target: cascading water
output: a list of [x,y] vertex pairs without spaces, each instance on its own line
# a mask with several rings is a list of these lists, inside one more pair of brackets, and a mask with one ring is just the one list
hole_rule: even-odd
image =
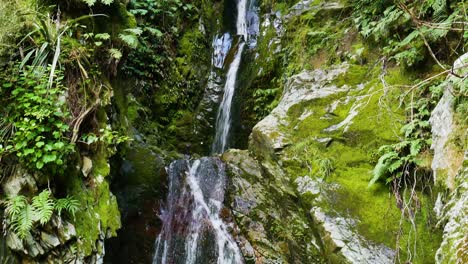
[[223,163],[217,158],[205,157],[194,161],[178,160],[171,163],[168,169],[168,173],[171,177],[167,202],[167,208],[160,214],[163,221],[163,228],[156,242],[156,251],[152,263],[243,263],[242,256],[236,243],[229,233],[229,227],[225,224],[220,216],[221,210],[223,209],[224,191],[226,179]]
[[218,112],[216,124],[216,133],[213,144],[212,149],[213,154],[225,152],[227,146],[227,142],[231,125],[231,115],[232,101],[236,85],[237,75],[238,70],[240,65],[242,53],[245,45],[245,43],[240,43],[236,54],[234,59],[231,64],[228,71],[225,85],[223,98],[220,106]]
[[[161,212],[163,227],[156,241],[155,252],[152,264],[179,263],[194,264],[203,263],[234,264],[243,263],[243,258],[236,242],[229,233],[230,226],[222,219],[223,204],[226,180],[224,166],[220,159],[215,157],[206,157],[192,161],[184,160],[178,160],[171,163],[167,170],[170,180],[166,209]],[[236,34],[241,36],[234,58],[228,68],[222,101],[219,107],[216,122],[216,132],[212,147],[212,154],[219,154],[225,151],[228,146],[229,134],[231,126],[231,111],[238,73],[241,63],[242,56],[246,42],[250,48],[255,45],[255,38],[258,33],[258,23],[252,25],[252,21],[258,22],[252,2],[248,6],[248,0],[237,0]],[[220,68],[224,66],[226,56],[231,46],[231,36],[227,33],[214,38],[213,45],[214,52],[212,61],[213,67]]]

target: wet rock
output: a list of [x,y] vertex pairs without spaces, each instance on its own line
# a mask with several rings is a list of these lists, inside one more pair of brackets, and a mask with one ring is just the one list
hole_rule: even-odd
[[[286,117],[289,109],[295,105],[312,100],[326,97],[348,91],[351,88],[347,86],[338,87],[329,83],[338,76],[346,72],[348,68],[348,64],[343,64],[327,70],[323,70],[319,69],[311,72],[305,71],[290,78],[285,87],[279,104],[268,116],[261,121],[253,128],[251,136],[250,143],[256,153],[264,153],[263,149],[267,149],[270,147],[274,150],[280,150],[290,143],[287,134],[287,126],[290,124]],[[351,119],[357,114],[352,112],[347,120]],[[329,128],[334,130],[345,125],[347,121],[335,128]]]
[[[289,191],[290,187],[284,182],[285,174],[278,165],[271,161],[266,161],[261,163],[251,156],[247,150],[230,150],[223,154],[222,158],[226,163],[230,179],[228,189],[228,199],[238,226],[240,230],[239,240],[243,254],[250,263],[289,263],[292,258],[298,263],[318,263],[319,256],[318,249],[312,245],[311,241],[315,241],[312,231],[307,228],[312,225],[306,215],[301,213],[302,209],[295,203],[294,194]],[[248,241],[250,245],[243,242]]]
[[24,251],[24,248],[22,240],[15,234],[13,232],[9,232],[6,237],[6,242],[8,247],[13,251],[19,252]]
[[46,252],[39,242],[34,239],[31,234],[28,234],[25,238],[23,242],[24,242],[25,248],[28,256],[32,257],[34,258],[44,254]]
[[317,207],[311,208],[311,213],[319,228],[320,236],[324,242],[326,249],[330,252],[327,254],[335,254],[342,258],[343,262],[369,264],[377,264],[394,263],[393,261],[395,254],[393,250],[383,245],[373,243],[367,240],[362,236],[355,232],[356,226],[356,220],[338,216],[331,216],[324,213],[321,208]]
[[81,170],[84,176],[87,177],[92,170],[93,165],[92,161],[89,157],[83,156],[82,161],[82,165]]
[[340,2],[321,2],[317,5],[317,1],[309,0],[304,0],[300,1],[290,8],[289,12],[285,17],[286,19],[290,19],[294,17],[298,16],[310,10],[315,9],[317,13],[320,13],[334,11],[339,11],[344,9],[346,7]]
[[26,193],[36,193],[38,190],[36,183],[36,181],[33,176],[24,169],[20,167],[16,169],[14,174],[6,178],[2,184],[3,192],[8,196],[15,196],[19,194]]
[[64,222],[64,223],[58,226],[57,229],[58,236],[61,242],[64,243],[76,237],[76,230],[74,225],[68,222]]
[[320,185],[322,181],[321,179],[320,179],[316,181],[312,180],[310,177],[306,176],[302,177],[298,177],[295,181],[297,185],[297,189],[300,194],[304,194],[309,193],[315,195],[319,194],[320,192]]
[[464,165],[456,178],[456,188],[450,196],[448,201],[443,210],[442,217],[440,221],[440,226],[445,223],[442,243],[436,254],[436,262],[441,264],[444,263],[464,263],[468,258],[467,244],[468,238],[468,214],[467,216],[468,208],[468,153],[466,151]]
[[468,75],[468,70],[466,66],[468,62],[468,52],[454,62],[453,71],[457,76],[449,76],[448,80],[448,84],[441,99],[431,114],[430,122],[432,127],[433,141],[431,148],[435,152],[431,166],[433,170],[435,179],[445,187],[450,189],[451,193],[444,199],[445,194],[439,193],[437,201],[434,210],[439,218],[438,226],[443,226],[443,240],[436,254],[436,263],[440,264],[445,263],[464,263],[468,258],[467,244],[468,238],[467,229],[468,231],[468,196],[468,153],[465,149],[461,149],[454,144],[451,139],[453,138],[456,131],[464,128],[459,126],[455,120],[453,105],[455,100],[452,91],[459,88],[468,82],[459,77]]
[[41,232],[41,237],[40,235],[41,240],[40,242],[41,246],[46,250],[44,251],[49,251],[49,250],[54,248],[60,245],[61,243],[58,237],[54,234],[50,234],[45,232]]

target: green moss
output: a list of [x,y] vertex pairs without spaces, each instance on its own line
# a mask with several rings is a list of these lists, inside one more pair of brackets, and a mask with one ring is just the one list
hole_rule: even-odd
[[107,155],[100,153],[93,158],[93,168],[91,173],[85,181],[77,174],[67,180],[67,193],[72,196],[80,202],[81,207],[76,214],[74,224],[75,225],[78,239],[77,244],[77,249],[80,254],[87,256],[99,250],[96,246],[102,230],[105,237],[115,236],[117,231],[120,227],[120,212],[119,212],[116,198],[111,194],[109,185],[105,178],[109,173],[109,167],[107,161]]
[[[315,196],[308,194],[301,196],[302,201],[312,207],[318,205],[328,213],[359,219],[356,230],[367,239],[395,249],[401,221],[402,235],[398,241],[401,248],[413,247],[415,242],[418,255],[413,258],[414,263],[433,263],[435,251],[441,238],[439,230],[435,230],[431,207],[433,202],[427,194],[417,193],[422,205],[415,218],[415,230],[408,217],[403,217],[388,186],[380,184],[367,188],[377,156],[379,146],[398,141],[397,135],[405,119],[403,109],[399,107],[400,85],[410,83],[413,77],[395,68],[387,69],[385,87],[380,80],[380,69],[351,64],[347,72],[337,77],[331,84],[341,87],[345,85],[351,86],[349,91],[295,105],[288,112],[289,125],[282,130],[288,133],[293,144],[285,149],[282,154],[283,165],[289,174],[291,180],[307,175],[314,178],[319,176],[329,183],[337,183],[339,187],[326,195],[328,198],[317,201]],[[327,132],[325,129],[346,119],[352,109],[359,112],[348,124],[334,131]],[[320,162],[327,159],[333,160],[334,169],[329,177],[324,177],[320,171]],[[327,144],[317,142],[316,138],[332,138],[331,142]],[[329,106],[335,102],[340,102],[332,112],[328,112]],[[299,117],[305,112],[312,113],[306,118],[300,121]],[[403,249],[400,254],[402,259],[407,258],[407,253]]]
[[333,80],[333,84],[338,85],[336,86],[341,86],[345,85],[352,86],[358,85],[366,82],[366,81],[365,77],[369,74],[371,73],[367,67],[359,65],[353,64],[351,64],[346,72],[346,73],[341,75],[337,78]]

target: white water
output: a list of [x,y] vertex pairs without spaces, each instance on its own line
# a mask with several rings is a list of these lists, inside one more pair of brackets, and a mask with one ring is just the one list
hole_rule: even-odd
[[227,146],[227,143],[231,125],[231,116],[232,102],[236,86],[237,76],[245,43],[240,43],[239,47],[234,59],[230,65],[227,75],[226,81],[224,89],[224,93],[222,101],[219,107],[216,123],[216,133],[212,148],[212,154],[221,153],[225,151]]
[[[232,238],[225,224],[219,216],[222,208],[223,207],[222,202],[215,199],[210,199],[206,202],[204,198],[204,194],[200,186],[200,181],[203,177],[203,171],[199,170],[200,164],[200,160],[196,160],[189,170],[187,177],[187,181],[193,195],[195,205],[194,216],[194,221],[197,226],[186,243],[186,249],[190,250],[185,263],[195,263],[196,253],[198,242],[200,226],[207,214],[211,226],[214,230],[216,238],[216,243],[218,255],[217,260],[217,264],[233,264],[242,263],[242,256],[236,243]],[[216,186],[216,189],[223,188],[223,186]],[[222,185],[220,181],[217,185]]]
[[[227,226],[220,216],[223,205],[226,177],[224,171],[224,167],[215,169],[213,158],[204,158],[194,161],[191,166],[189,161],[184,167],[185,177],[179,178],[181,160],[171,163],[168,172],[170,179],[167,211],[163,212],[163,228],[156,241],[156,247],[153,264],[180,263],[191,264],[210,263],[224,264],[238,264],[243,263],[243,258],[236,241],[232,238]],[[224,94],[218,110],[216,122],[216,132],[212,147],[212,154],[218,154],[224,152],[228,146],[229,133],[231,128],[231,113],[234,94],[243,51],[249,36],[249,27],[247,19],[247,12],[252,8],[247,6],[248,0],[238,0],[237,5],[236,34],[242,36],[235,55],[229,66],[224,87]],[[214,51],[212,61],[213,67],[222,68],[227,54],[231,46],[231,36],[227,33],[221,36],[215,37],[213,44]],[[253,28],[252,37],[259,32]],[[250,43],[255,47],[255,42]]]
[[237,7],[237,16],[236,25],[237,35],[241,35],[244,37],[244,41],[247,41],[248,37],[247,22],[247,0],[238,0]]

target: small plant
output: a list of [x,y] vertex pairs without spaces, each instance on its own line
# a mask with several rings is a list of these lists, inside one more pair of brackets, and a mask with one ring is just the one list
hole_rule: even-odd
[[441,96],[439,87],[444,87],[445,83],[443,82],[438,85],[429,86],[430,95],[421,94],[421,99],[411,104],[408,110],[410,114],[410,119],[405,125],[401,127],[400,132],[403,136],[403,140],[395,144],[381,146],[378,152],[381,155],[373,171],[373,177],[369,183],[369,187],[382,178],[387,184],[402,177],[409,174],[409,169],[413,167],[417,166],[421,163],[418,157],[421,152],[429,148],[432,142],[430,129],[431,129],[429,121],[430,111]]
[[[96,4],[97,0],[81,0],[90,6],[94,6],[92,5]],[[111,0],[100,0],[99,2],[105,5],[109,5],[115,1]]]
[[458,53],[458,46],[453,46],[450,39],[461,41],[466,40],[468,36],[465,32],[466,10],[465,4],[461,1],[417,1],[357,0],[352,3],[355,9],[354,16],[354,21],[358,28],[362,36],[377,43],[383,44],[383,51],[384,55],[400,64],[410,67],[416,65],[424,60],[429,53],[436,63],[444,69],[445,67],[434,54],[447,54],[452,55]]
[[253,109],[255,113],[256,120],[260,120],[266,116],[277,106],[278,102],[279,101],[274,99],[278,96],[279,88],[270,88],[268,89],[256,89],[253,94],[254,98],[254,105]]
[[120,133],[116,131],[112,131],[110,127],[109,127],[104,128],[99,130],[99,135],[93,134],[95,133],[86,134],[82,136],[82,141],[79,142],[81,142],[89,145],[94,143],[99,142],[103,143],[107,145],[117,145],[125,142],[131,139],[127,136],[124,136],[120,135]]
[[26,167],[34,169],[41,169],[46,165],[54,165],[61,166],[68,154],[74,150],[74,146],[70,142],[67,136],[69,132],[69,128],[66,121],[70,115],[66,107],[64,95],[65,89],[61,83],[63,76],[60,71],[55,71],[55,78],[52,86],[48,87],[48,80],[47,76],[37,76],[29,70],[20,70],[19,75],[6,77],[3,81],[2,88],[0,93],[4,107],[4,123],[3,128],[7,128],[9,131],[1,134],[10,135],[3,137],[0,143],[0,158],[8,155],[15,154]]
[[5,207],[6,223],[6,229],[15,233],[20,239],[24,239],[37,224],[42,225],[42,226],[48,223],[54,212],[57,212],[60,217],[61,211],[65,210],[74,217],[75,212],[78,210],[80,205],[78,201],[70,197],[60,199],[56,200],[52,197],[49,189],[45,189],[39,194],[31,199],[21,195],[18,195],[13,197],[9,197],[2,203]]

